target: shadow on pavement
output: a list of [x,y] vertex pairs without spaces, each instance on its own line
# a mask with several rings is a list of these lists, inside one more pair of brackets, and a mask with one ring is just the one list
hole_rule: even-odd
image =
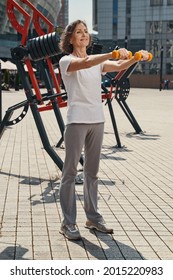
[[110,235],[105,234],[98,232],[95,233],[93,230],[90,230],[90,233],[96,235],[99,243],[101,245],[98,245],[90,241],[84,237],[82,237],[82,241],[71,241],[69,242],[73,242],[78,246],[84,247],[87,253],[89,259],[93,259],[104,260],[104,259],[109,260],[144,260],[144,258],[141,253],[136,250],[128,245],[127,245],[116,240]]

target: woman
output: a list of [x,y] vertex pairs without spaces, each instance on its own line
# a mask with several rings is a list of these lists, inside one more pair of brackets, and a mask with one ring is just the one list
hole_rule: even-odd
[[[91,229],[95,229],[105,233],[113,233],[113,228],[108,228],[102,216],[99,212],[97,203],[98,185],[98,179],[97,175],[98,171],[104,130],[104,118],[103,107],[101,99],[101,77],[102,73],[119,71],[127,68],[136,62],[133,57],[128,60],[129,52],[123,48],[119,50],[121,60],[117,61],[112,60],[112,52],[104,54],[91,55],[87,55],[87,48],[90,44],[91,39],[85,21],[77,20],[68,25],[62,35],[60,45],[62,51],[68,54],[61,58],[59,63],[62,77],[68,96],[68,102],[67,121],[64,134],[65,150],[65,159],[62,174],[60,190],[60,202],[63,215],[63,219],[60,231],[67,238],[73,240],[81,239],[80,233],[76,225],[76,208],[75,185],[75,179],[77,172],[77,166],[84,146],[84,208],[87,219],[85,227]],[[143,61],[148,58],[148,51],[141,51],[143,56]]]

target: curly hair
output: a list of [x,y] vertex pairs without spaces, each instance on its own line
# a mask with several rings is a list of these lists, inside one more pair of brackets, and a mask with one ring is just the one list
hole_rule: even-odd
[[[60,44],[59,46],[62,52],[64,53],[71,54],[73,51],[73,46],[70,42],[72,35],[77,25],[81,23],[85,25],[86,29],[87,27],[87,26],[85,22],[86,21],[79,20],[75,20],[77,21],[74,21],[68,25],[67,26],[61,36]],[[87,46],[88,48],[91,44],[91,34],[90,36],[89,45]]]

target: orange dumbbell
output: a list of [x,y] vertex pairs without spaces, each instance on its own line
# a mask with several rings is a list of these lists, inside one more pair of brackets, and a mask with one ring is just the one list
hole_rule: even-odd
[[[115,59],[119,59],[120,58],[120,54],[119,50],[116,50],[112,51],[112,58]],[[127,58],[131,59],[132,57],[132,53],[133,52],[129,51],[129,57]]]
[[[137,52],[134,54],[134,58],[136,61],[140,61],[142,58],[142,53],[141,52]],[[154,56],[150,53],[148,53],[148,57],[147,61],[151,61],[153,57]]]

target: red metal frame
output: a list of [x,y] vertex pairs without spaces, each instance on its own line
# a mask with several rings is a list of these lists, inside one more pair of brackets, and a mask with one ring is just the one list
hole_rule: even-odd
[[[25,45],[26,43],[27,38],[29,29],[30,21],[31,21],[31,17],[18,3],[13,0],[7,0],[6,9],[8,17],[11,23],[14,28],[15,29],[22,35],[21,44],[21,45]],[[14,10],[15,10],[15,8],[23,15],[25,19],[24,24],[23,26],[19,24],[16,18]]]
[[[45,31],[41,28],[40,21],[40,20],[44,21],[47,25],[48,27],[48,33],[50,33],[54,31],[54,27],[52,23],[29,1],[27,0],[19,0],[26,5],[33,11],[32,16],[27,13],[15,0],[7,0],[7,14],[10,21],[13,27],[22,35],[21,44],[25,47],[27,41],[30,23],[33,22],[35,29],[39,36],[45,35]],[[38,83],[29,58],[28,57],[25,61],[31,80],[34,89],[36,94],[36,96],[42,106],[38,108],[40,112],[41,111],[51,110],[52,108],[51,102],[50,100],[49,104],[44,105],[44,102],[42,101],[42,97]],[[57,93],[60,93],[61,91],[59,83],[59,78],[55,73],[53,65],[51,59],[47,57],[48,58],[45,58]],[[24,24],[23,26],[19,24],[16,18],[15,13],[15,9],[17,10],[23,15],[24,19]],[[67,101],[64,101],[60,95],[59,97],[57,97],[58,106],[61,108],[67,106]],[[111,86],[109,94],[102,94],[102,99],[112,99],[113,87]],[[118,75],[122,75],[123,70],[114,78],[118,79]]]
[[[26,47],[26,44],[28,37],[29,28],[31,21],[33,22],[35,29],[39,36],[44,35],[45,35],[45,31],[41,28],[40,21],[41,20],[47,24],[48,28],[48,33],[50,33],[54,31],[54,27],[52,23],[38,10],[36,8],[30,1],[26,0],[20,0],[20,1],[28,6],[33,12],[32,17],[14,0],[7,0],[6,3],[6,9],[8,17],[13,27],[22,35],[21,44],[22,46]],[[28,57],[25,61],[31,80],[37,98],[40,102],[41,105],[43,105],[42,97],[38,83],[29,58]],[[45,58],[46,61],[57,93],[61,92],[60,86],[56,75],[54,69],[53,65],[50,58]],[[22,14],[24,18],[24,22],[23,27],[17,20],[15,14],[15,10],[16,10]],[[63,107],[67,106],[67,102],[63,100],[61,96],[60,95],[57,99],[57,100],[59,107]],[[49,103],[51,104],[43,106],[39,108],[37,108],[41,111],[49,110],[52,109],[51,102]]]

